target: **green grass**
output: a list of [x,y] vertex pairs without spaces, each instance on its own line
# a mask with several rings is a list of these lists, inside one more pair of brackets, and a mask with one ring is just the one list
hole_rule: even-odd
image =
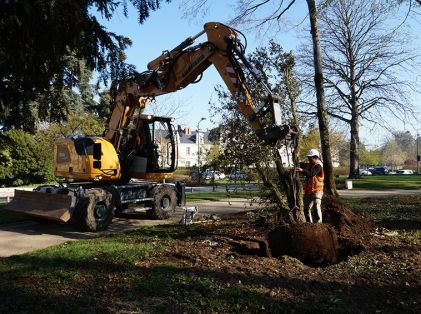
[[[230,280],[225,279],[224,273],[187,268],[165,260],[165,252],[176,238],[187,240],[201,232],[192,228],[187,229],[177,226],[163,226],[150,228],[88,240],[67,243],[32,253],[0,259],[0,313],[45,313],[47,308],[49,313],[101,313],[106,305],[108,312],[137,312],[141,310],[147,313],[162,313],[175,312],[198,313],[208,312],[252,313],[259,312],[263,307],[273,312],[283,312],[285,305],[283,300],[266,295],[251,281],[245,282],[248,276],[241,276],[242,282],[235,278]],[[159,257],[162,252],[164,256],[160,261],[149,266],[149,262]],[[115,304],[116,308],[110,309],[110,304]],[[288,308],[294,306],[289,303]]]
[[359,179],[352,180],[353,184],[353,188],[360,189],[373,190],[396,189],[403,189],[410,190],[421,189],[421,175],[387,175],[385,176],[365,176]]
[[343,198],[344,202],[354,211],[360,213],[374,222],[377,226],[395,230],[406,231],[403,236],[414,239],[421,240],[421,195],[412,195],[410,196],[405,196],[373,197],[360,199],[352,198]]
[[139,272],[136,263],[164,250],[170,240],[168,231],[149,228],[149,230],[108,236],[98,239],[70,242],[32,253],[0,259],[0,313],[45,313],[46,309],[50,313],[94,313],[95,299],[101,292],[104,286],[117,282],[122,287],[114,287],[118,293],[119,289],[126,290],[125,285],[138,279]]

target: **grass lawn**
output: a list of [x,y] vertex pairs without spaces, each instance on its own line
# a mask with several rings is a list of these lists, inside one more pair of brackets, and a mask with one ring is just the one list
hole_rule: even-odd
[[393,196],[372,198],[374,197],[360,199],[352,198],[343,198],[344,202],[355,212],[359,213],[368,218],[378,226],[389,229],[404,231],[406,236],[421,242],[421,195],[409,195],[407,196]]
[[360,189],[374,190],[395,189],[404,189],[408,190],[421,189],[421,175],[387,175],[385,176],[366,176],[359,178],[361,179],[352,180],[353,188]]

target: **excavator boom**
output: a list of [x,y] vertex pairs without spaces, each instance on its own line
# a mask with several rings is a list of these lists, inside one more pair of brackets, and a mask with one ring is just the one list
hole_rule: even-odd
[[[148,70],[138,74],[122,83],[124,89],[116,100],[116,104],[126,104],[128,98],[153,98],[157,96],[178,91],[193,83],[197,82],[201,75],[212,65],[216,68],[239,108],[246,118],[259,138],[265,143],[274,146],[279,141],[294,134],[294,128],[283,123],[281,113],[280,98],[272,93],[262,80],[257,70],[250,64],[245,55],[245,49],[239,38],[240,34],[232,28],[218,22],[209,22],[204,25],[204,30],[195,35],[188,38],[172,50],[163,52],[160,56],[148,63]],[[205,34],[207,35],[207,41],[194,45],[195,40]],[[111,133],[105,136],[111,138]],[[253,91],[258,88],[259,92]],[[112,132],[110,128],[107,132]]]

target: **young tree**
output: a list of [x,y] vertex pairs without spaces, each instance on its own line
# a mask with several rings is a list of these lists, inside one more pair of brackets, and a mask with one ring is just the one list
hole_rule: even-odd
[[[219,100],[214,111],[220,114],[222,123],[221,132],[223,155],[232,166],[251,166],[257,171],[265,186],[270,192],[270,198],[271,204],[275,204],[284,219],[295,222],[304,220],[302,213],[302,187],[300,181],[294,178],[295,173],[290,171],[293,166],[289,159],[298,160],[298,156],[292,154],[288,146],[287,152],[289,156],[280,155],[277,148],[265,146],[259,140],[252,130],[249,124],[241,114],[231,96],[222,88],[217,89]],[[294,59],[292,53],[284,53],[281,46],[272,41],[267,48],[258,48],[249,58],[250,62],[264,74],[264,80],[274,93],[282,95],[284,119],[289,124],[298,125],[298,118],[296,114],[296,98],[299,92],[299,86],[293,71]],[[257,98],[259,94],[259,86],[255,86],[252,92]],[[299,152],[295,148],[293,152]]]

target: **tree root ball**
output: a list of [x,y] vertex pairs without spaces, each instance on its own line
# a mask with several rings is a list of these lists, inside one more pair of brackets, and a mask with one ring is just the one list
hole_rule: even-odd
[[268,235],[268,242],[271,253],[273,257],[278,257],[286,255],[296,258],[305,264],[311,266],[328,266],[326,265],[337,263],[339,248],[337,236],[334,230],[330,225],[324,224],[315,224],[306,223],[302,224],[297,224],[283,225],[272,230]]

